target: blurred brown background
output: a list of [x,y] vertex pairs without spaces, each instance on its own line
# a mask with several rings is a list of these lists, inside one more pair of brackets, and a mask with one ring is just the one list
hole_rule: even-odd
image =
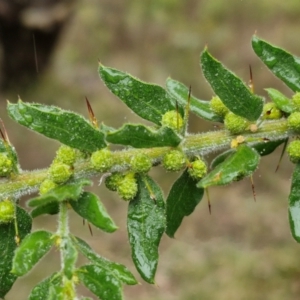
[[[99,120],[113,126],[118,126],[127,121],[141,121],[109,92],[100,81],[97,73],[98,59],[104,64],[128,72],[141,79],[163,85],[168,75],[192,87],[193,93],[201,99],[211,99],[212,93],[200,72],[199,55],[206,43],[213,55],[247,82],[249,78],[248,64],[252,66],[256,93],[266,96],[264,88],[275,87],[290,97],[291,92],[266,69],[251,49],[251,37],[255,31],[261,37],[300,56],[300,4],[298,0],[283,1],[279,0],[212,0],[155,0],[127,0],[77,0],[70,18],[63,28],[49,65],[43,72],[34,73],[29,82],[1,92],[0,117],[5,121],[11,140],[19,153],[22,167],[26,169],[47,168],[59,144],[37,135],[8,120],[5,109],[5,100],[17,101],[18,94],[25,101],[53,104],[88,115],[83,98],[88,97]],[[205,197],[190,217],[185,219],[174,241],[164,236],[160,250],[160,258],[155,285],[151,286],[143,282],[135,270],[131,261],[126,231],[126,203],[120,201],[116,195],[95,184],[95,189],[120,228],[115,234],[107,235],[95,229],[93,238],[80,218],[72,214],[71,230],[86,239],[102,255],[127,265],[142,283],[138,286],[125,287],[125,298],[143,300],[193,300],[197,299],[220,300],[299,299],[300,281],[299,245],[294,242],[290,234],[287,216],[287,202],[292,166],[285,157],[278,172],[274,173],[280,153],[280,149],[269,157],[264,158],[254,177],[258,202],[253,202],[250,181],[245,180],[226,187],[210,189],[213,215],[209,215]],[[19,279],[8,296],[6,300],[25,300],[33,285],[59,268],[59,254],[53,250],[27,277]],[[177,174],[168,174],[160,168],[151,172],[160,181],[166,195]],[[45,228],[56,231],[56,217],[38,217],[34,223],[34,228]],[[213,125],[191,116],[190,131],[197,132],[214,129]],[[18,48],[18,39],[14,44]]]

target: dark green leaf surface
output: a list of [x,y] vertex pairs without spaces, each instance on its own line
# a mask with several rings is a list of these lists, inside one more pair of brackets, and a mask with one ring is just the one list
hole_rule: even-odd
[[35,104],[25,103],[20,100],[15,104],[8,103],[7,109],[10,117],[20,124],[49,138],[55,139],[64,144],[82,151],[93,152],[99,149],[106,147],[106,144],[104,140],[105,136],[103,133],[96,129],[86,120],[81,116],[75,113],[63,110],[57,107]]
[[107,134],[107,141],[111,143],[131,146],[135,148],[165,147],[164,146],[176,147],[181,142],[181,138],[171,129],[167,127],[162,127],[157,130],[140,124],[124,124],[120,129],[113,132]]
[[59,273],[54,273],[49,277],[45,279],[36,285],[32,290],[29,296],[28,300],[48,300],[49,298],[49,290],[51,286],[54,286],[59,287],[62,281],[62,279],[60,275],[57,274]]
[[74,243],[75,245],[82,254],[91,262],[96,265],[105,270],[108,275],[114,276],[119,280],[124,283],[128,285],[134,285],[138,283],[135,278],[129,270],[124,265],[114,262],[110,261],[94,252],[90,246],[84,241],[79,238],[74,238]]
[[289,217],[290,227],[292,235],[297,242],[300,243],[300,164],[298,163],[295,167],[293,174],[292,180],[291,189],[289,196],[289,207],[288,211],[289,213]]
[[29,272],[36,263],[49,251],[55,241],[51,238],[53,233],[45,231],[36,231],[26,236],[19,247],[16,249],[15,254],[13,261],[13,265],[12,272],[13,273],[19,276],[24,275]]
[[227,157],[235,151],[236,150],[230,149],[227,150],[218,155],[211,161],[210,168],[213,169],[218,165],[224,161]]
[[165,207],[162,192],[160,188],[150,177],[145,175],[138,178],[138,193],[134,199],[129,204],[127,226],[128,230],[129,240],[131,247],[133,261],[142,278],[149,283],[154,283],[154,278],[158,262],[158,248],[162,235],[165,230]]
[[277,90],[272,88],[267,88],[269,89],[265,89],[268,93],[269,96],[276,105],[280,110],[287,113],[291,113],[293,110],[293,106],[289,98],[288,98]]
[[[191,111],[198,116],[204,119],[209,121],[220,122],[223,120],[211,110],[210,106],[210,102],[198,99],[192,95],[191,94],[190,101],[190,111]],[[183,84],[177,81],[170,78],[168,78],[166,82],[166,87],[168,92],[184,107],[187,105],[188,99],[189,89]]]
[[221,163],[200,181],[196,186],[204,188],[211,186],[222,185],[228,184],[234,181],[240,180],[245,177],[251,175],[256,169],[260,160],[260,156],[257,151],[246,145],[242,144],[243,145],[238,146],[237,150],[234,152]]
[[59,211],[59,206],[58,202],[52,202],[45,205],[38,206],[30,212],[31,217],[34,218],[41,215],[46,214],[48,214],[53,215],[58,213]]
[[28,206],[31,207],[35,207],[48,205],[50,203],[57,202],[61,202],[67,200],[77,200],[82,192],[83,187],[87,185],[91,185],[91,181],[84,179],[86,180],[82,180],[75,183],[66,184],[61,186],[56,187],[47,193],[38,197],[32,199],[27,202]]
[[286,141],[286,139],[281,139],[283,140],[272,141],[264,142],[257,144],[254,146],[253,147],[261,156],[265,156],[270,154],[280,145]]
[[122,291],[122,287],[120,281],[115,278],[114,276],[110,276],[105,270],[96,265],[87,265],[79,268],[77,273],[80,280],[86,287],[98,297],[98,299],[105,300],[123,300]]
[[251,121],[257,120],[260,116],[262,112],[263,104],[262,98],[252,93],[248,87],[244,84],[240,78],[224,67],[221,63],[211,56],[209,52],[205,49],[201,55],[201,62],[203,73],[205,77],[211,86],[215,93],[222,101],[228,109],[234,113]]
[[172,238],[179,227],[184,217],[190,215],[201,200],[203,196],[204,190],[203,188],[196,188],[196,181],[191,178],[186,169],[183,174],[176,180],[171,189],[168,196],[166,203],[166,234]]
[[175,109],[175,100],[160,86],[143,82],[126,73],[122,72],[118,70],[100,65],[99,68],[99,73],[101,78],[110,91],[120,98],[129,108],[142,118],[153,122],[160,125],[162,116],[168,111]]
[[280,79],[290,88],[295,92],[300,90],[300,58],[296,57],[282,49],[274,46],[261,39],[254,35],[252,39],[252,45],[253,49],[257,55],[270,70],[276,76]]
[[113,232],[118,228],[107,212],[104,206],[100,200],[95,194],[87,192],[83,192],[80,196],[77,201],[70,201],[70,203],[75,212],[98,228],[99,228],[106,232]]
[[63,268],[63,272],[66,277],[70,280],[71,280],[74,274],[74,267],[77,260],[78,254],[78,253],[75,247],[72,242],[71,238],[66,237],[68,238],[62,238],[61,241],[61,246],[60,246],[62,253],[64,263]]
[[[0,224],[0,231],[1,235],[0,242],[0,298],[4,298],[7,293],[11,288],[17,277],[16,275],[11,273],[14,252],[17,247],[15,240],[15,231],[14,222],[4,224]],[[32,219],[27,212],[23,209],[17,206],[16,216],[18,228],[19,236],[21,242],[25,237],[31,230]]]

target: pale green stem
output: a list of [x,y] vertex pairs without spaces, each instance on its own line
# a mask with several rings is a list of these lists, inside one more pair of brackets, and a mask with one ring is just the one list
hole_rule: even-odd
[[[188,157],[196,155],[205,155],[221,149],[230,148],[230,143],[236,136],[230,134],[225,130],[213,131],[200,134],[190,135],[186,136],[179,147]],[[35,171],[24,171],[20,174],[16,175],[12,178],[0,180],[0,200],[9,197],[18,198],[25,194],[30,194],[36,191],[43,180],[47,179],[47,169]],[[242,134],[246,142],[252,145],[263,142],[266,139],[274,141],[275,140],[283,139],[294,134],[288,131],[286,118],[274,121],[270,121],[263,123],[257,132],[246,132]],[[130,149],[113,152],[113,158],[114,164],[110,171],[123,171],[129,168],[129,163],[132,157],[139,153],[145,153],[151,158],[154,165],[160,163],[165,153],[169,151],[172,147],[159,147],[155,148]],[[74,178],[84,178],[99,175],[92,167],[88,160],[77,164],[74,169]]]

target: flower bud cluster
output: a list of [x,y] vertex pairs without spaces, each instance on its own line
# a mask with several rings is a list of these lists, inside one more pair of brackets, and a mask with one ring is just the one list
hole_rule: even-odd
[[207,167],[205,162],[201,159],[198,159],[194,161],[190,163],[190,164],[188,167],[188,173],[193,179],[198,180],[202,179],[207,172]]
[[179,171],[186,166],[186,162],[187,160],[185,155],[182,151],[175,149],[170,151],[164,155],[162,163],[164,168],[169,171]]
[[15,203],[9,199],[4,199],[6,200],[0,201],[0,224],[3,223],[8,223],[14,220],[15,216]]
[[262,118],[266,120],[274,120],[279,119],[283,116],[282,111],[278,108],[274,102],[267,102],[263,107]]
[[184,126],[184,122],[182,117],[180,113],[175,110],[171,110],[171,111],[166,112],[162,117],[161,123],[162,125],[170,128],[176,131],[180,131],[183,127]]

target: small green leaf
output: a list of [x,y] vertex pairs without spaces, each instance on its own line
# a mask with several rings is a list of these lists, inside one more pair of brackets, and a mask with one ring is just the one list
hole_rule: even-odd
[[299,243],[300,243],[300,164],[298,163],[295,167],[292,178],[291,190],[289,196],[289,220],[291,232],[294,239]]
[[45,205],[38,206],[30,212],[30,214],[32,218],[36,218],[38,216],[45,214],[55,215],[56,214],[59,212],[59,206],[57,202],[52,202]]
[[217,165],[215,169],[214,169],[200,181],[196,186],[204,188],[211,186],[230,184],[231,182],[240,180],[245,177],[251,175],[256,169],[259,163],[260,157],[257,151],[246,145],[243,144],[238,146],[237,150],[229,156],[221,163]]
[[[210,102],[198,99],[192,95],[191,94],[190,101],[190,110],[196,115],[204,119],[209,121],[220,122],[223,120],[211,110],[210,106]],[[166,86],[167,90],[183,107],[187,105],[188,99],[189,89],[183,84],[177,81],[170,78],[168,78],[166,82]]]
[[32,290],[29,296],[28,300],[39,300],[43,299],[44,300],[48,300],[49,298],[49,291],[52,286],[60,287],[62,280],[61,275],[57,274],[59,273],[54,273],[49,277],[45,279],[36,285]]
[[204,190],[203,188],[196,188],[196,181],[191,178],[186,169],[183,174],[176,180],[171,189],[167,198],[166,205],[166,234],[170,237],[174,237],[175,233],[179,227],[184,217],[190,215],[194,210],[197,205],[201,200],[203,196]]
[[108,133],[106,139],[110,143],[126,145],[131,146],[135,148],[141,148],[162,147],[166,146],[175,147],[181,142],[181,138],[171,129],[167,127],[162,127],[157,130],[140,124],[125,124],[118,130]]
[[265,89],[268,93],[269,96],[276,105],[280,110],[287,113],[291,113],[293,110],[293,106],[289,98],[288,98],[281,93],[277,90],[272,88],[267,88],[269,89]]
[[[11,273],[13,257],[14,257],[14,252],[17,247],[15,239],[16,234],[14,222],[9,222],[11,223],[0,224],[0,234],[1,232],[0,244],[0,298],[4,298],[7,293],[11,288],[17,278],[17,275]],[[21,242],[25,237],[31,230],[32,219],[26,211],[18,206],[16,208],[16,220],[18,228],[18,232]]]
[[227,150],[223,152],[218,155],[211,161],[210,168],[213,169],[218,165],[224,161],[230,154],[231,154],[236,150],[230,149]]
[[158,248],[162,235],[165,230],[165,207],[161,188],[147,175],[138,177],[138,193],[134,199],[129,204],[127,225],[130,245],[131,245],[132,255],[133,261],[142,278],[149,283],[154,283],[154,278],[158,262]]
[[211,56],[209,52],[205,49],[201,55],[201,62],[203,73],[205,77],[209,83],[216,94],[222,101],[227,108],[234,113],[251,121],[257,120],[260,116],[262,112],[263,104],[262,98],[252,93],[248,87],[244,84],[240,78],[224,67],[221,63]]
[[101,78],[110,91],[120,98],[129,108],[142,118],[153,122],[159,125],[161,124],[162,115],[167,112],[175,109],[175,100],[160,86],[143,82],[135,78],[128,74],[112,68],[110,68],[100,65],[99,68],[99,74]]
[[78,253],[70,238],[66,237],[67,238],[62,238],[61,241],[60,247],[62,254],[64,263],[63,268],[63,272],[66,277],[70,280],[71,280],[74,274],[76,260],[77,262]]
[[114,222],[108,214],[104,206],[100,200],[95,194],[87,192],[83,192],[80,196],[77,201],[70,201],[70,203],[75,212],[98,228],[99,228],[106,232],[113,232],[118,228]]
[[78,276],[81,282],[92,292],[101,300],[123,300],[122,291],[122,287],[120,281],[106,272],[106,270],[96,265],[87,265],[80,267],[77,271]]
[[114,262],[110,261],[94,252],[92,248],[84,241],[79,238],[73,238],[74,243],[75,245],[78,249],[89,261],[103,269],[105,269],[108,274],[115,277],[122,282],[128,285],[134,285],[138,283],[137,281],[131,272],[124,265]]
[[36,231],[26,236],[19,247],[17,249],[13,260],[13,264],[12,273],[16,274],[16,275],[20,276],[24,275],[29,272],[34,265],[49,251],[52,246],[54,242],[52,238],[52,232],[42,231]]
[[253,147],[261,156],[265,156],[270,154],[280,145],[286,141],[286,139],[280,139],[282,140],[273,141],[269,141],[260,143],[253,146]]
[[54,188],[47,193],[40,196],[32,199],[27,202],[28,207],[35,207],[49,205],[49,203],[57,202],[61,202],[67,200],[77,200],[80,195],[82,192],[83,187],[87,185],[91,185],[91,181],[86,179],[72,183],[68,184],[61,185],[63,186],[58,186]]
[[290,88],[295,92],[300,91],[300,58],[296,57],[282,49],[274,46],[261,39],[254,35],[252,39],[252,45],[253,49],[257,55],[270,70],[272,73],[280,79]]
[[101,131],[97,130],[86,120],[81,116],[75,113],[63,110],[57,107],[35,104],[25,103],[20,100],[16,104],[8,103],[8,113],[11,118],[20,124],[49,138],[55,139],[68,146],[87,152],[93,152],[105,147],[107,146],[104,140],[105,136]]

